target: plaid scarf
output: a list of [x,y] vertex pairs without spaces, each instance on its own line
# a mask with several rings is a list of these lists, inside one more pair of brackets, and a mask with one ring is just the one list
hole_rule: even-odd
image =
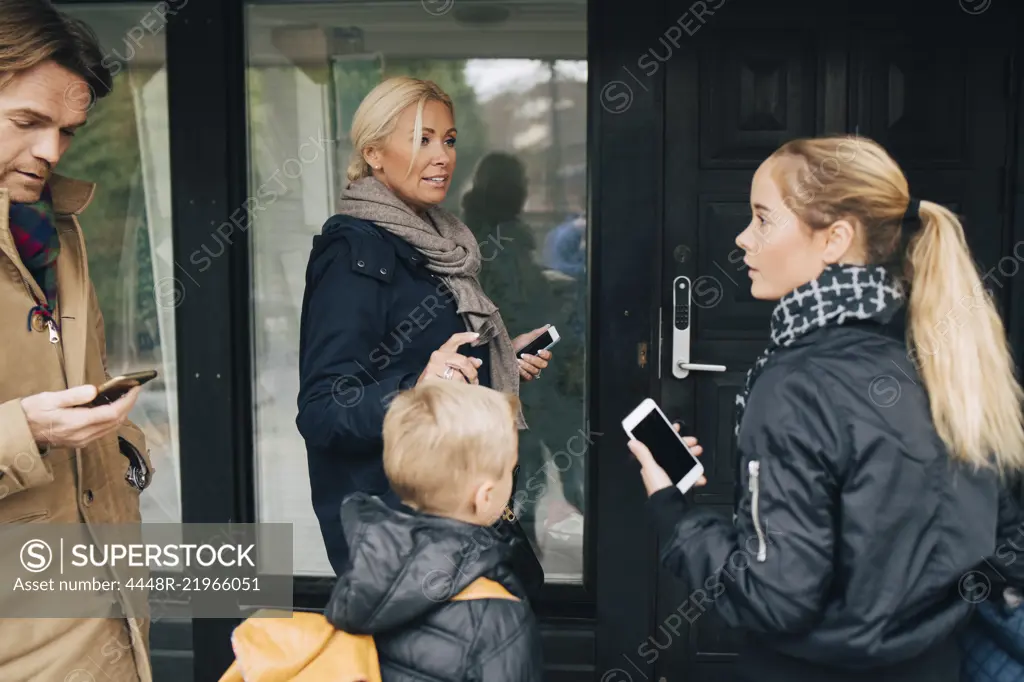
[[736,396],[736,417],[734,433],[738,437],[743,415],[751,389],[771,355],[780,348],[788,346],[805,334],[827,326],[840,325],[849,319],[862,320],[875,320],[884,324],[890,321],[903,302],[904,294],[901,286],[894,276],[881,266],[829,265],[817,279],[798,287],[781,298],[773,310],[771,321],[771,341],[748,372],[744,391]]
[[46,184],[39,201],[32,203],[12,203],[10,207],[10,217],[9,226],[18,252],[25,266],[35,279],[44,293],[46,300],[33,308],[29,315],[29,325],[31,329],[31,316],[38,312],[48,320],[54,320],[57,298],[57,282],[56,263],[59,254],[60,246],[50,188]]

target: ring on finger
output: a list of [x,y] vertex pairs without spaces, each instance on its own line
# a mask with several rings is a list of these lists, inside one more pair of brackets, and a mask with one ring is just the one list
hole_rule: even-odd
[[447,366],[442,376],[445,380],[451,380],[454,374],[454,368],[450,366]]

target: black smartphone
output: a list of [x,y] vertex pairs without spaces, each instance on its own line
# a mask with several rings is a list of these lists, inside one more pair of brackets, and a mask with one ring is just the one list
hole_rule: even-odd
[[560,337],[555,327],[551,325],[542,334],[532,341],[524,348],[517,352],[516,357],[521,358],[524,354],[535,355],[542,350],[548,350],[558,343]]
[[146,370],[113,377],[99,387],[97,397],[92,401],[83,406],[87,407],[95,407],[115,402],[135,387],[145,384],[155,378],[158,374],[156,370]]

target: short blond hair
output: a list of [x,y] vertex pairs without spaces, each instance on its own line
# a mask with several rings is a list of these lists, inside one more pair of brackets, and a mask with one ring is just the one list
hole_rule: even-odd
[[[410,164],[414,161],[419,149],[422,130],[422,114],[425,104],[430,101],[436,101],[445,105],[454,117],[454,105],[450,97],[434,82],[405,76],[396,76],[383,81],[372,89],[362,101],[354,114],[350,132],[350,137],[353,148],[347,174],[348,181],[355,181],[372,175],[372,171],[363,154],[368,147],[379,147],[396,130],[398,118],[409,106],[417,105],[417,113],[413,137],[411,141],[412,153]],[[413,171],[411,165],[407,172]]]
[[443,514],[458,511],[466,502],[467,485],[479,478],[500,479],[515,460],[518,448],[517,414],[520,400],[515,396],[477,385],[438,381],[429,382],[399,394],[391,404],[385,416],[383,428],[384,451],[383,456],[384,469],[393,490],[404,503],[422,511]]

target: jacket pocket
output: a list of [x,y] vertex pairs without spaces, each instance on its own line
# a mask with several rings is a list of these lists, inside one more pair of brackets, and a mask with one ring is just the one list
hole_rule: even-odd
[[45,510],[16,515],[9,519],[3,519],[0,524],[18,524],[39,522],[49,519],[51,515],[50,511]]
[[762,562],[766,561],[766,554],[767,548],[765,536],[762,528],[759,509],[760,479],[760,461],[753,460],[748,463],[748,468],[749,480],[748,484],[751,495],[751,514],[753,523],[758,539],[758,550],[756,558],[758,562]]

